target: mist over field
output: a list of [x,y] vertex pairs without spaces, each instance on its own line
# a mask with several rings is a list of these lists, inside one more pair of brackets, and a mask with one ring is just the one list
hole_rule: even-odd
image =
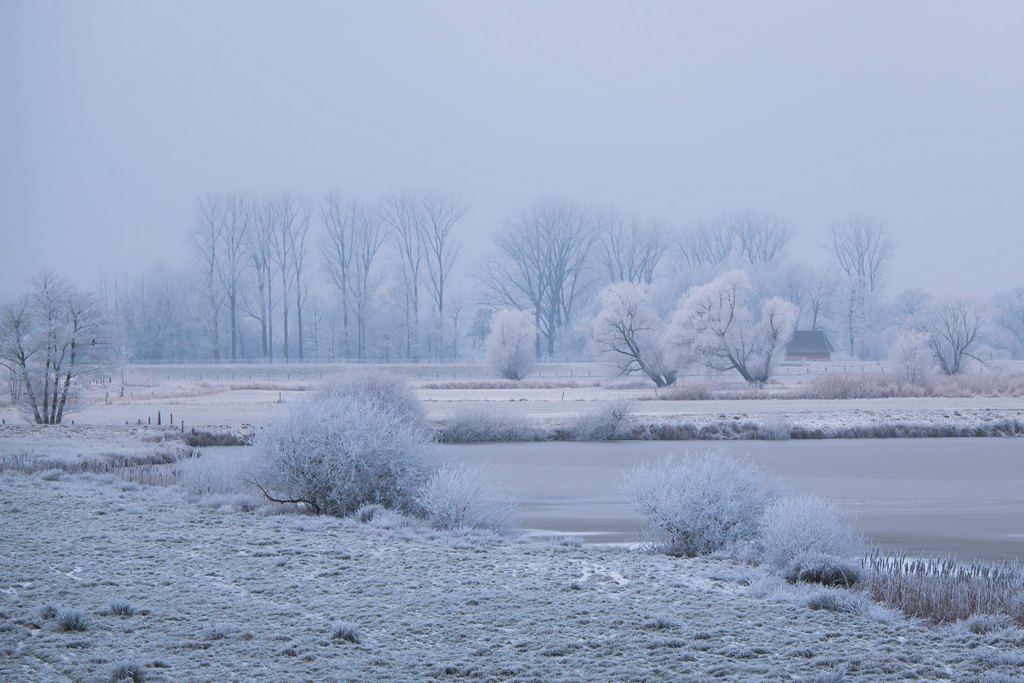
[[428,680],[1019,681],[1024,661],[1024,226],[1024,41],[1024,5],[1014,2],[717,3],[527,2],[88,2],[14,0],[0,4],[0,567],[0,679],[33,681]]

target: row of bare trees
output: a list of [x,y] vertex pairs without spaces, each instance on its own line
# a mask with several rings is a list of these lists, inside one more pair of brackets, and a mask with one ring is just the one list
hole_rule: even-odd
[[[831,225],[814,264],[793,262],[788,251],[795,231],[785,219],[767,214],[739,213],[679,230],[617,210],[602,210],[565,200],[538,201],[520,208],[495,232],[491,257],[456,271],[461,242],[457,232],[467,208],[451,195],[433,192],[395,192],[372,202],[331,193],[318,202],[283,195],[257,199],[235,196],[210,196],[197,202],[192,275],[175,300],[165,276],[158,273],[134,287],[118,286],[124,300],[144,295],[159,302],[170,315],[189,319],[170,328],[138,303],[123,304],[135,358],[180,358],[188,325],[206,342],[195,357],[302,360],[309,358],[404,359],[457,357],[461,338],[481,348],[489,328],[489,312],[507,308],[528,312],[537,330],[536,355],[587,354],[587,318],[597,314],[596,292],[609,283],[628,282],[651,287],[650,303],[664,316],[684,292],[729,270],[744,269],[762,298],[780,297],[796,306],[798,329],[826,330],[840,352],[856,358],[885,358],[894,328],[929,302],[923,292],[912,290],[890,299],[884,293],[893,242],[885,223],[859,214]],[[1014,334],[1013,299],[1008,294],[985,321],[1002,324],[1007,340]]]
[[[452,196],[433,192],[395,192],[374,203],[330,194],[317,205],[286,194],[260,199],[237,196],[208,196],[197,201],[196,226],[192,234],[194,264],[202,308],[200,319],[215,361],[225,346],[231,360],[238,359],[240,319],[243,315],[259,327],[261,357],[272,362],[277,351],[284,361],[306,359],[308,321],[307,316],[317,265],[332,287],[332,302],[340,320],[338,355],[366,359],[370,353],[368,335],[372,316],[379,312],[378,296],[386,284],[389,303],[402,312],[404,339],[396,355],[415,359],[421,351],[421,332],[429,316],[428,348],[436,354],[444,342],[443,323],[451,317],[451,275],[460,248],[454,232],[466,209]],[[323,314],[316,309],[312,327],[318,330]],[[226,345],[222,337],[224,325],[230,330]]]

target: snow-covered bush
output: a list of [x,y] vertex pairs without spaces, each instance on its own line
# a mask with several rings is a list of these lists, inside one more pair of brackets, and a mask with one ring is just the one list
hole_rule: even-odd
[[392,394],[393,384],[376,384],[385,388],[378,393],[367,389],[365,384],[358,384],[350,394],[341,385],[333,386],[289,407],[258,434],[254,443],[259,463],[255,478],[270,500],[304,504],[314,512],[347,516],[368,503],[408,512],[414,509],[418,491],[438,468],[436,457],[429,444],[429,433],[418,424],[416,412]]
[[891,348],[888,360],[892,369],[900,380],[905,383],[920,386],[925,385],[934,368],[935,362],[934,356],[929,344],[929,336],[922,332],[914,330],[905,330],[896,339]]
[[417,429],[424,429],[427,423],[423,407],[414,391],[403,377],[387,371],[374,369],[364,369],[343,375],[325,386],[321,393],[326,397],[334,396],[353,399],[365,403],[373,403],[387,406],[398,416]]
[[605,441],[629,438],[633,422],[634,406],[629,400],[610,400],[602,402],[595,410],[579,416],[570,424],[569,435],[574,441]]
[[754,465],[733,460],[720,451],[709,451],[705,453],[690,453],[680,457],[670,456],[653,464],[640,464],[625,476],[625,493],[642,515],[653,534],[652,540],[670,554],[690,557],[725,549],[754,539],[760,518],[776,486],[770,475]]
[[532,369],[535,361],[535,348],[537,329],[530,314],[526,311],[502,310],[494,314],[490,333],[485,342],[487,364],[502,377],[511,380],[519,380],[525,378]]
[[505,410],[468,406],[456,407],[454,414],[440,429],[437,435],[438,442],[447,443],[512,442],[530,441],[535,437],[536,431],[525,416]]
[[499,489],[489,471],[483,466],[456,467],[446,466],[434,474],[421,491],[418,500],[419,505],[429,523],[436,528],[446,530],[465,528],[473,528],[505,531],[513,525],[515,516],[514,506]]
[[819,497],[805,494],[778,498],[770,502],[765,509],[759,524],[758,539],[763,560],[776,569],[787,569],[795,560],[811,554],[832,556],[844,560],[860,554],[863,548],[861,536],[852,529],[838,508]]

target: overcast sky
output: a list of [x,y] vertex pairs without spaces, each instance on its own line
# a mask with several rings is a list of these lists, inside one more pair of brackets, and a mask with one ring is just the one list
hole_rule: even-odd
[[520,2],[45,2],[5,0],[0,9],[0,299],[22,289],[33,272],[46,265],[88,286],[105,270],[137,272],[161,260],[175,265],[185,259],[195,200],[205,192],[293,192],[318,198],[331,189],[368,198],[395,188],[431,188],[456,194],[470,207],[463,226],[470,256],[487,250],[487,238],[518,205],[546,196],[612,205],[680,225],[736,210],[769,211],[787,216],[800,231],[795,255],[811,263],[828,257],[819,247],[831,222],[858,211],[886,220],[895,238],[889,292],[918,285],[936,293],[987,293],[1024,285],[1024,2]]

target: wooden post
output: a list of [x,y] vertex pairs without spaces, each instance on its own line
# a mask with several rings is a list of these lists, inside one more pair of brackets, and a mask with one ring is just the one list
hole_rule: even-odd
[[161,411],[158,411],[157,418],[157,426],[161,426]]
[[147,425],[150,426],[151,426],[152,422],[151,416],[147,416]]

